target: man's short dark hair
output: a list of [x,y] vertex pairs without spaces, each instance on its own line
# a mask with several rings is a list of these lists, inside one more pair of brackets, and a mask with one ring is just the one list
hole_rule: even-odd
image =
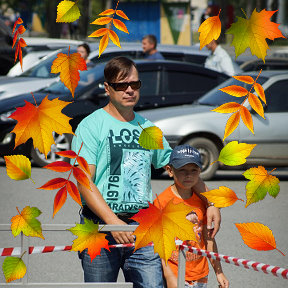
[[91,51],[89,45],[87,43],[83,43],[79,45],[78,46],[78,47],[82,47],[86,50],[87,54],[88,57]]
[[147,34],[149,35],[145,35],[142,39],[142,40],[147,39],[148,39],[149,42],[154,45],[154,49],[156,49],[157,45],[157,40],[156,36],[152,34]]
[[120,80],[126,78],[129,74],[130,71],[133,66],[137,69],[136,64],[130,59],[126,57],[121,56],[111,59],[106,65],[104,71],[104,75],[106,82],[110,82],[112,83],[116,81],[116,79]]

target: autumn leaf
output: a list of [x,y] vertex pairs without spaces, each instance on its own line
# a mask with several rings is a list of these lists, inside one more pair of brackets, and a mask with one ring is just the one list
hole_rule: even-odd
[[163,149],[163,134],[161,130],[158,127],[154,126],[143,129],[139,123],[138,121],[138,124],[142,129],[138,142],[140,145],[142,147],[146,149]]
[[111,15],[115,13],[115,10],[113,9],[108,9],[99,14],[101,16],[107,15]]
[[267,171],[263,166],[258,166],[258,168],[254,167],[247,170],[243,173],[244,177],[249,180],[246,186],[246,195],[247,199],[245,208],[251,204],[259,201],[264,199],[267,193],[268,192],[272,197],[276,198],[280,190],[279,182],[280,182],[278,178],[272,175],[271,174],[273,170],[269,173]]
[[117,10],[116,12],[116,16],[117,15],[127,20],[129,20],[129,19],[125,13],[121,10]]
[[77,2],[76,2],[65,0],[64,0],[60,2],[57,7],[57,17],[56,22],[63,22],[68,23],[76,21],[81,16],[80,11],[77,5],[78,0]]
[[221,22],[219,18],[219,17],[221,10],[220,8],[218,15],[216,16],[210,17],[203,22],[200,26],[198,30],[198,32],[200,32],[199,40],[200,42],[200,50],[205,46],[210,43],[213,39],[217,40],[219,38],[221,31]]
[[117,19],[113,19],[113,25],[118,29],[128,34],[129,34],[128,30],[126,26],[122,21]]
[[103,52],[107,47],[109,40],[108,34],[105,34],[100,41],[99,48],[99,54],[98,58],[100,57]]
[[19,16],[18,18],[15,22],[13,26],[12,34],[14,34],[14,32],[16,28],[16,27],[18,24],[22,24],[23,22],[23,21]]
[[71,164],[64,161],[56,161],[54,162],[49,164],[43,167],[44,168],[54,171],[59,172],[66,172],[72,169],[72,165]]
[[50,180],[40,187],[36,189],[52,190],[60,188],[67,184],[67,180],[64,178],[55,178],[51,180]]
[[240,110],[240,115],[243,122],[250,131],[254,134],[253,122],[251,114],[247,108],[243,106],[242,106]]
[[68,151],[62,151],[56,152],[54,153],[60,156],[66,157],[72,159],[76,158],[77,156],[77,155],[74,151],[70,150],[66,150]]
[[91,34],[87,37],[100,37],[106,34],[107,34],[109,29],[105,28],[100,28],[102,29],[99,29],[95,31]]
[[86,187],[87,189],[91,190],[90,186],[90,182],[86,175],[81,169],[77,167],[73,167],[73,175],[78,182],[82,185]]
[[68,55],[67,55],[63,53],[59,53],[58,52],[57,57],[53,62],[51,68],[51,73],[60,73],[60,79],[64,84],[71,92],[72,94],[73,99],[74,97],[74,93],[80,79],[80,74],[78,70],[82,71],[87,70],[87,66],[85,61],[84,58],[82,58],[80,54],[76,52],[70,55],[70,45],[69,48]]
[[220,186],[219,189],[210,190],[210,191],[202,193],[201,194],[207,198],[209,202],[215,203],[214,204],[214,206],[217,207],[221,208],[230,206],[234,204],[237,200],[240,200],[244,202],[244,200],[240,199],[236,196],[235,192],[229,188],[224,186]]
[[89,24],[100,25],[105,25],[111,22],[112,18],[110,17],[101,17],[99,18]]
[[229,103],[225,103],[218,107],[210,111],[221,113],[231,113],[239,111],[241,108],[241,104],[234,102],[227,102]]
[[17,207],[16,207],[19,214],[13,217],[12,216],[11,222],[12,222],[11,226],[11,230],[14,237],[15,237],[21,233],[19,232],[23,232],[24,235],[34,237],[38,237],[44,239],[42,232],[41,223],[35,218],[37,217],[42,213],[37,207],[33,207],[27,206],[22,210],[21,214]]
[[273,40],[276,38],[285,38],[282,34],[278,27],[281,24],[277,24],[270,21],[270,19],[274,13],[278,11],[269,11],[263,10],[259,13],[254,9],[250,19],[245,19],[241,17],[237,17],[238,21],[235,23],[233,23],[226,33],[234,36],[232,44],[235,46],[235,52],[236,58],[241,54],[248,48],[250,48],[252,55],[256,55],[257,57],[262,59],[265,64],[265,57],[267,52],[268,46],[265,39],[267,38]]
[[263,118],[265,119],[264,114],[264,110],[261,102],[257,96],[252,93],[249,93],[248,99],[249,103],[254,110],[256,112]]
[[236,85],[230,85],[232,86],[228,86],[220,89],[219,90],[228,94],[235,97],[242,97],[247,95],[248,93],[247,89],[244,88],[244,87]]
[[256,144],[237,143],[239,142],[237,141],[234,141],[230,142],[226,145],[224,147],[221,151],[219,157],[217,161],[219,161],[226,165],[233,166],[237,166],[245,163],[247,158],[250,154],[256,145]]
[[34,182],[31,178],[31,163],[29,159],[26,156],[22,155],[14,155],[12,156],[4,156],[5,162],[6,162],[7,174],[11,179],[18,180],[24,180],[29,178]]
[[77,161],[81,168],[87,173],[91,176],[91,173],[87,162],[83,157],[79,156],[77,157]]
[[17,30],[15,34],[14,33],[12,48],[13,48],[17,40],[19,34],[23,34],[26,30],[24,26],[22,25],[20,25]]
[[16,134],[15,143],[15,147],[25,142],[31,137],[33,140],[34,147],[39,149],[40,153],[44,153],[46,158],[48,153],[51,149],[51,145],[55,144],[53,136],[53,130],[58,134],[69,133],[74,134],[69,123],[70,118],[60,112],[61,110],[72,102],[61,101],[57,98],[50,101],[47,94],[39,106],[35,106],[31,103],[24,100],[26,104],[22,107],[16,108],[16,111],[8,118],[11,118],[18,121],[12,132]]
[[175,239],[176,237],[183,241],[188,240],[197,241],[193,229],[194,225],[186,219],[186,215],[190,213],[194,208],[184,204],[185,203],[174,204],[173,199],[168,202],[166,206],[159,209],[149,202],[149,209],[141,209],[136,215],[131,218],[139,223],[139,225],[133,234],[136,235],[135,250],[147,246],[150,242],[154,242],[154,252],[159,254],[160,258],[164,259],[166,263],[175,249],[176,251]]
[[235,113],[231,115],[227,121],[225,128],[225,130],[223,140],[225,139],[234,132],[234,130],[238,127],[240,120],[240,112],[235,112]]
[[248,84],[252,84],[254,83],[254,79],[250,76],[232,76],[233,78],[237,80]]
[[121,48],[121,47],[120,43],[119,38],[116,33],[112,30],[109,30],[108,33],[109,37],[114,44],[120,48]]
[[3,263],[2,267],[6,282],[8,283],[15,280],[23,278],[25,276],[27,269],[25,264],[21,258],[15,257],[6,257],[3,262]]
[[87,248],[88,250],[88,254],[90,255],[91,263],[95,257],[101,253],[101,248],[104,248],[109,251],[108,241],[106,239],[106,234],[102,233],[99,233],[99,227],[98,223],[94,225],[93,221],[88,219],[84,218],[84,223],[86,224],[76,224],[76,226],[69,229],[67,229],[79,238],[74,239],[71,251],[78,251],[82,252],[83,250]]
[[240,233],[245,244],[249,247],[256,250],[263,251],[273,250],[275,249],[280,252],[283,256],[285,256],[281,251],[276,248],[276,244],[275,239],[271,230],[266,226],[260,223],[256,223],[252,222],[253,223],[235,223],[236,226]]
[[15,52],[15,56],[14,63],[16,62],[18,56],[19,56],[19,60],[22,72],[23,72],[23,66],[22,49],[20,49],[27,46],[27,45],[24,39],[22,38],[21,37],[17,43]]
[[266,104],[266,99],[263,87],[258,83],[255,83],[254,88],[255,91],[263,102]]

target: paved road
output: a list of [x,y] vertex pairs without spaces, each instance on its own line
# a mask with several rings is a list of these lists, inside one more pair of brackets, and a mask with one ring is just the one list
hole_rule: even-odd
[[[244,204],[239,201],[232,206],[222,210],[222,227],[217,236],[218,252],[223,254],[257,261],[286,268],[288,268],[288,259],[275,250],[263,252],[250,249],[244,244],[234,223],[253,222],[260,222],[271,228],[276,240],[277,248],[288,254],[288,226],[287,215],[288,199],[287,195],[288,185],[288,170],[275,173],[280,178],[280,195],[275,199],[268,196],[261,202],[244,209]],[[29,180],[21,181],[12,181],[6,174],[5,167],[0,165],[0,194],[1,198],[0,223],[9,223],[11,218],[17,214],[16,205],[21,210],[28,205],[38,207],[42,212],[38,219],[43,223],[64,224],[73,224],[78,222],[78,206],[68,197],[63,207],[52,220],[53,202],[56,191],[48,191],[35,189],[54,177],[66,177],[56,173],[33,167],[32,177],[36,184]],[[76,253],[64,252],[60,252],[52,254],[31,255],[29,262],[29,282],[81,282],[83,278],[82,271]],[[231,288],[257,288],[268,288],[272,287],[277,288],[288,287],[288,281],[276,277],[234,266],[224,263],[223,268],[231,283]],[[240,172],[230,172],[219,173],[214,181],[207,181],[207,185],[213,190],[222,185],[226,186],[234,190],[239,198],[245,199],[245,188],[246,182]],[[70,245],[75,237],[69,231],[65,232],[52,232],[44,234],[45,239],[31,238],[30,245]],[[10,232],[0,232],[0,247],[20,246],[19,237],[14,238]],[[159,193],[173,182],[165,175],[160,179],[152,181],[153,191]],[[209,287],[217,287],[215,277],[211,271]],[[1,270],[0,275],[0,283],[5,281]],[[4,259],[0,259],[1,268]]]

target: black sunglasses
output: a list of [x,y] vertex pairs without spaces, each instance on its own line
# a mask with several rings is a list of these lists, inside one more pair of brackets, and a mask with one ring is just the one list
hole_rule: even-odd
[[138,81],[126,82],[113,83],[107,82],[109,86],[110,86],[116,91],[125,91],[129,86],[134,90],[138,90],[141,86],[141,82],[139,79]]

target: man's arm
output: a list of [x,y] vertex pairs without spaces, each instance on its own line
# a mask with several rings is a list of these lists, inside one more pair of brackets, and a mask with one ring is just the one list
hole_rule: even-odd
[[[206,197],[205,197],[200,193],[209,191],[208,187],[204,183],[200,177],[199,180],[195,186],[194,185],[193,190],[202,201],[206,204],[207,210],[206,215],[207,213],[207,228],[209,231],[209,237],[214,238],[218,231],[219,231],[221,222],[221,214],[219,208],[215,207],[210,204],[213,204],[209,202]],[[213,230],[212,221],[214,224],[214,228]]]
[[[82,170],[88,178],[90,183],[91,190],[82,185],[78,181],[77,183],[78,189],[81,194],[85,200],[87,205],[92,212],[100,218],[107,224],[120,225],[126,225],[126,223],[119,219],[116,215],[110,208],[105,201],[103,197],[93,181],[95,177],[96,167],[95,165],[88,165],[92,176],[88,174],[83,170]],[[134,241],[133,232],[111,232],[112,235],[116,242],[120,244],[129,243],[133,243]]]

